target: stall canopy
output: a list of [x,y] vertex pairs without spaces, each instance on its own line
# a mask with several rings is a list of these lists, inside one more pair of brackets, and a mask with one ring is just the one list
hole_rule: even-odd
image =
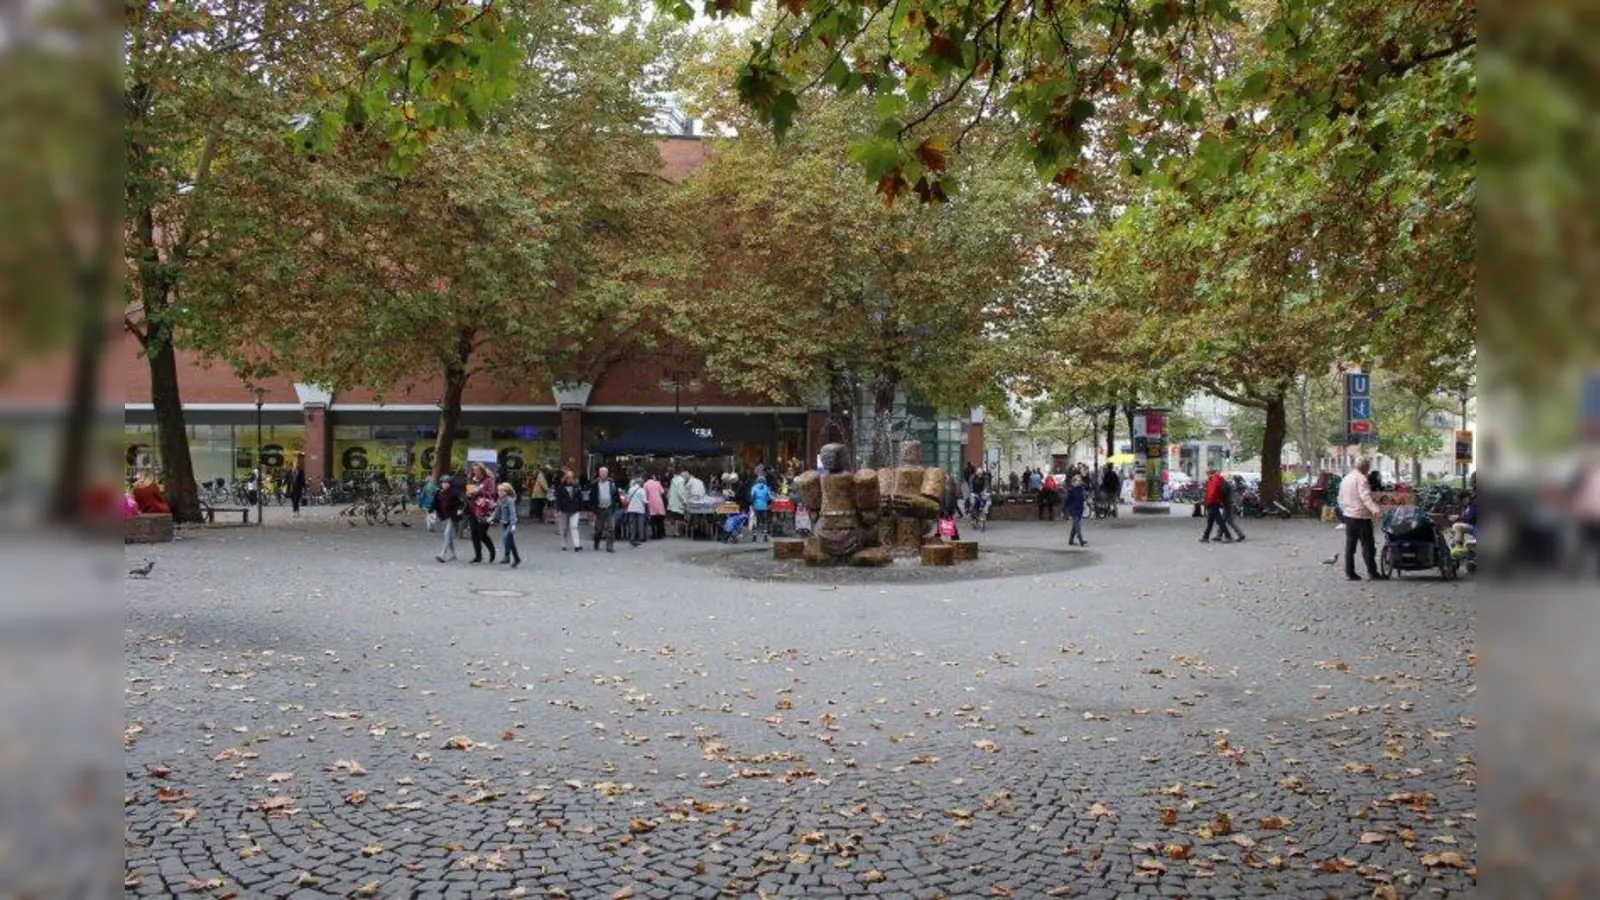
[[696,434],[686,427],[672,423],[644,423],[629,428],[618,436],[591,446],[589,452],[610,456],[630,456],[696,458],[709,458],[727,456],[730,450]]

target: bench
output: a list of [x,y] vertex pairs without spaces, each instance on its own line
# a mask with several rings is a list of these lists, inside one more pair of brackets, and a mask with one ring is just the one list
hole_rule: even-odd
[[126,519],[124,523],[125,533],[125,543],[134,544],[149,544],[170,542],[174,540],[174,522],[170,514],[142,514]]
[[230,515],[236,513],[241,514],[241,525],[248,525],[252,509],[248,507],[221,507],[208,505],[202,507],[202,513],[206,523],[214,523],[216,514],[221,513]]

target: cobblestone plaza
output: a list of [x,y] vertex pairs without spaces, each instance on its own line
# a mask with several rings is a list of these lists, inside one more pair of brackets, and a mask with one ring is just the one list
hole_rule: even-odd
[[564,553],[551,529],[522,525],[523,567],[435,563],[435,534],[309,518],[293,521],[274,508],[264,529],[200,529],[179,543],[128,549],[128,561],[157,560],[149,578],[127,580],[125,736],[126,893],[136,896],[371,897],[1423,897],[1467,894],[1477,879],[1475,584],[1420,577],[1357,585],[1323,562],[1344,544],[1328,524],[1248,521],[1249,541],[1235,546],[1197,544],[1198,520],[1180,517],[1087,523],[1088,550],[1067,551],[1064,523],[992,523],[978,567],[950,580],[834,570],[822,577],[778,571],[765,546],[660,541],[611,553]]

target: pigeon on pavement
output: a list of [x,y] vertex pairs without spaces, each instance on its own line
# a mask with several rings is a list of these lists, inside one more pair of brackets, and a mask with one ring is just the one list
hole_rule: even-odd
[[155,560],[145,560],[140,565],[133,568],[128,571],[128,575],[131,577],[146,578],[155,566]]
[[1333,557],[1322,561],[1320,565],[1329,566],[1335,565],[1339,561],[1340,554],[1336,553]]

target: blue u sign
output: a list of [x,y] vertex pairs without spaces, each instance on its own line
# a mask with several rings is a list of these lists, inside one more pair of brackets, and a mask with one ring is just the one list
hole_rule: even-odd
[[1368,396],[1370,392],[1370,375],[1366,373],[1347,373],[1347,392],[1351,397]]

